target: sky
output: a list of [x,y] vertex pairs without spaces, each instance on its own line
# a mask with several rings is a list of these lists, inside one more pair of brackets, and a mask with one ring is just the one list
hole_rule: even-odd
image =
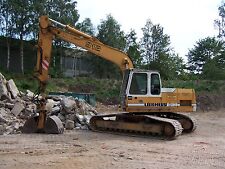
[[102,20],[105,20],[107,15],[111,14],[121,26],[121,29],[127,33],[129,32],[131,28],[135,30],[139,39],[143,36],[141,28],[145,26],[147,19],[151,19],[154,24],[160,24],[164,28],[164,32],[170,36],[171,44],[175,52],[185,59],[186,59],[185,55],[187,54],[189,49],[193,48],[197,41],[198,41],[209,36],[214,36],[218,34],[218,30],[214,27],[214,20],[218,18],[218,8],[222,2],[222,0],[138,0],[134,1],[130,0],[77,0],[77,8],[80,15],[79,23],[85,18],[90,18],[95,27],[100,24]]

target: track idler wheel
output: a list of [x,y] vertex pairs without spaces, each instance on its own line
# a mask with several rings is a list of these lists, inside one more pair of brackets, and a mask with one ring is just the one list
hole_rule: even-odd
[[56,134],[62,134],[64,130],[63,124],[62,123],[60,119],[56,116],[49,116],[46,120],[45,125],[43,129],[39,129],[37,128],[38,120],[38,116],[34,117],[32,117],[26,121],[22,129],[22,132],[25,133],[39,133]]
[[166,137],[170,137],[174,135],[175,135],[175,130],[173,126],[169,124],[167,124],[166,126],[165,124],[164,130],[164,134]]

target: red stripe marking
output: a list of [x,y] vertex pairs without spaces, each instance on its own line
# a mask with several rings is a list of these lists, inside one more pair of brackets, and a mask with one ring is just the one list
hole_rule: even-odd
[[42,68],[46,70],[48,70],[49,64],[47,60],[43,60],[42,63]]

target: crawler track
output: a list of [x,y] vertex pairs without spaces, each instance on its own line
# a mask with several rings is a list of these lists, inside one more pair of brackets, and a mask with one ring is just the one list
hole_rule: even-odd
[[[179,121],[181,123],[183,130],[184,133],[190,133],[197,129],[197,124],[196,119],[193,118],[193,117],[186,115],[178,113],[166,112],[162,112],[158,113],[159,112],[155,113],[147,113],[153,116],[155,116],[167,119],[173,119]],[[139,113],[133,113],[136,115]]]
[[93,116],[90,120],[90,128],[95,131],[103,131],[110,132],[123,133],[135,135],[154,136],[158,136],[163,137],[169,139],[174,139],[180,135],[181,135],[183,129],[179,121],[172,119],[164,118],[151,115],[148,115],[144,114],[144,115],[128,113],[119,113],[121,114],[117,114],[103,115]]

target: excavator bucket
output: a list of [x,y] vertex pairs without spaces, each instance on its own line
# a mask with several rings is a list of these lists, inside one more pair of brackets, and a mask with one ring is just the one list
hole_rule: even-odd
[[55,134],[62,134],[64,131],[64,127],[60,119],[56,116],[51,116],[47,118],[44,130],[46,132],[44,133]]
[[64,130],[63,124],[62,123],[60,119],[56,116],[50,116],[46,119],[45,126],[44,128],[40,130],[40,129],[37,128],[38,122],[38,116],[34,117],[32,117],[26,121],[22,129],[22,132],[25,133],[39,133],[56,134],[62,134]]

